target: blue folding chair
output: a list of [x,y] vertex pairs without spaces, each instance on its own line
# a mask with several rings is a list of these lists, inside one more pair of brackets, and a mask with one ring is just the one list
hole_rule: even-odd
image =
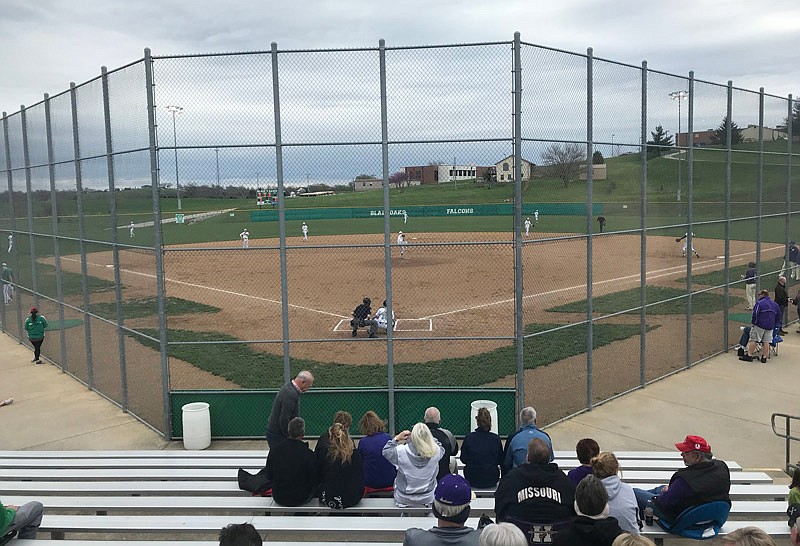
[[715,501],[697,506],[688,508],[681,512],[674,522],[668,522],[662,518],[658,520],[658,524],[668,533],[692,539],[703,540],[715,537],[728,518],[731,506],[729,501]]

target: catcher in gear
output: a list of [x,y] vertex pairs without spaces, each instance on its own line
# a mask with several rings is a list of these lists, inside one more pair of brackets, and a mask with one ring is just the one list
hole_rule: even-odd
[[350,322],[350,325],[352,329],[352,337],[357,337],[357,332],[359,327],[365,327],[369,326],[369,337],[374,338],[378,326],[376,321],[369,318],[371,314],[371,300],[369,297],[365,297],[362,301],[354,310],[352,314],[353,318]]

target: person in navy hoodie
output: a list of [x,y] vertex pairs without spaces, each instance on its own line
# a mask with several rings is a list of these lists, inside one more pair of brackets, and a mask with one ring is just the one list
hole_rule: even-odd
[[383,447],[392,438],[385,430],[385,424],[373,410],[365,412],[359,423],[359,430],[365,436],[359,441],[358,448],[363,460],[364,470],[364,480],[366,488],[383,489],[393,486],[396,474],[396,469],[382,454]]
[[491,413],[484,407],[478,409],[476,417],[477,429],[466,436],[462,445],[460,459],[465,464],[464,475],[471,487],[478,488],[493,488],[497,483],[500,476],[499,466],[503,464],[503,449],[500,437],[491,431],[492,423]]

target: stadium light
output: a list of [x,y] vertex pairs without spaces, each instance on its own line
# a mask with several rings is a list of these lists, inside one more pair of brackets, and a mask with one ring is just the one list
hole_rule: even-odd
[[176,190],[177,198],[177,209],[182,210],[180,191],[178,167],[177,147],[176,128],[176,114],[182,113],[184,109],[182,107],[175,105],[166,105],[166,110],[172,114],[173,130],[174,153],[175,161]]
[[674,100],[677,100],[678,104],[678,131],[675,144],[677,149],[678,158],[678,178],[677,201],[681,203],[681,189],[682,183],[681,176],[681,161],[679,139],[681,132],[681,101],[689,96],[688,91],[680,90],[669,93],[669,97]]

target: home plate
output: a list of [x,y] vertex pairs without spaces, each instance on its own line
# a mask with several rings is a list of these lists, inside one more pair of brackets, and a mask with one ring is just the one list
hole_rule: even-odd
[[104,266],[108,268],[112,268],[115,266],[112,264]]

